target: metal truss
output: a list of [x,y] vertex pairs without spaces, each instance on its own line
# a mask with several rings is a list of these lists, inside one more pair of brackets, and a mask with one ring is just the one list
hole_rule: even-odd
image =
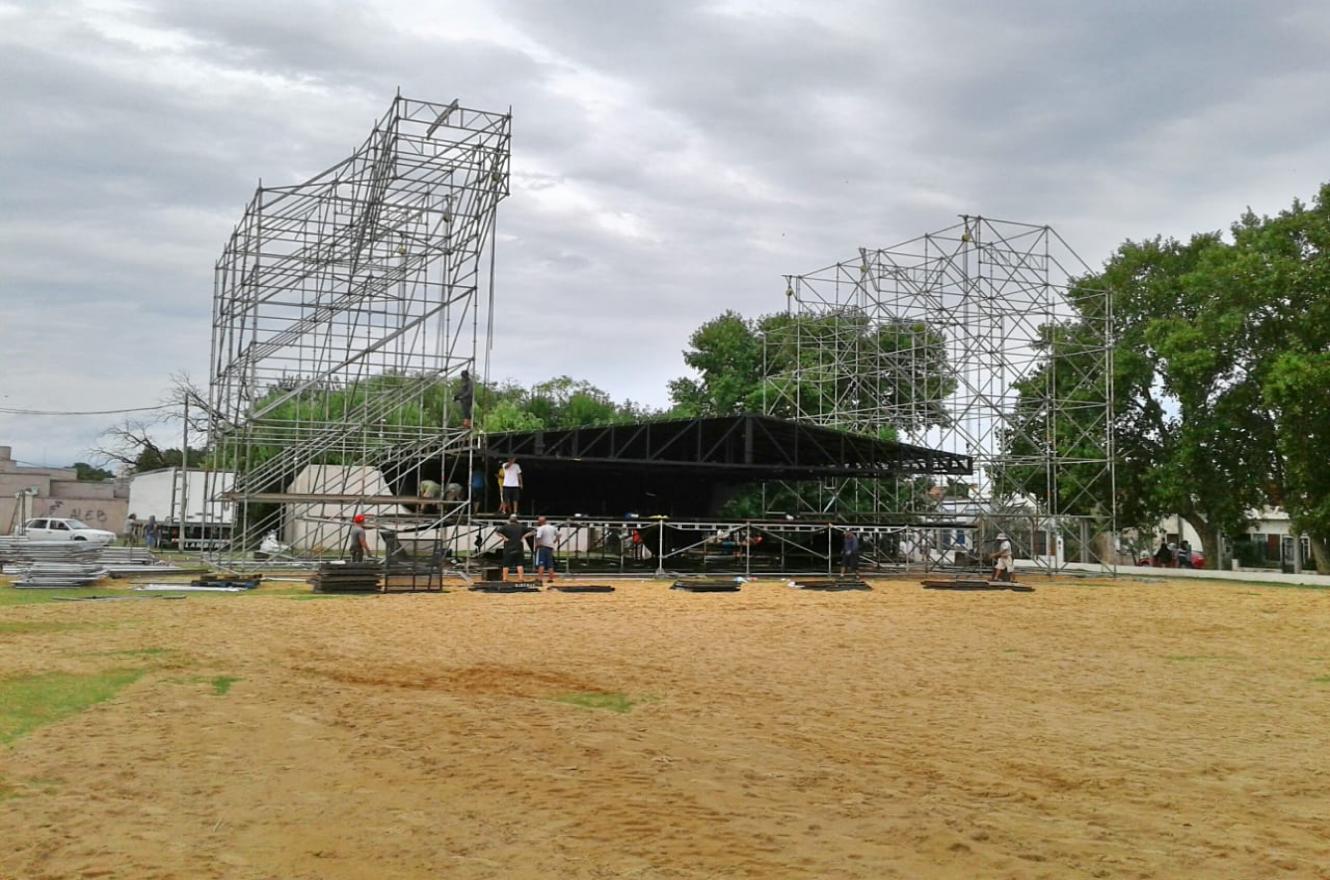
[[[578,516],[550,520],[557,532],[556,565],[562,573],[614,575],[662,576],[693,572],[720,574],[768,575],[833,573],[839,568],[845,528],[852,528],[859,535],[864,573],[888,574],[919,566],[930,556],[956,561],[957,549],[951,546],[959,532],[973,533],[974,523],[958,523],[945,516],[926,516],[911,524],[873,523],[853,524],[765,519],[689,518],[650,517],[631,519]],[[472,574],[486,555],[496,565],[503,542],[496,531],[508,518],[475,516],[466,524],[415,533],[407,530],[396,533],[398,542],[419,557],[441,545],[454,555],[467,558]],[[980,564],[971,558],[970,568]]]
[[[450,473],[445,459],[473,454],[452,392],[462,369],[475,375],[483,327],[487,335],[493,294],[493,242],[497,204],[509,194],[510,114],[404,98],[399,94],[353,154],[300,184],[258,187],[216,265],[210,370],[210,494],[234,503],[234,525],[228,556],[244,559],[268,531],[294,546],[292,553],[341,552],[353,512],[402,516],[420,507],[422,473]],[[423,518],[445,519],[464,507],[435,504]]]
[[907,517],[952,512],[982,527],[975,537],[982,543],[993,540],[999,530],[1027,533],[1029,546],[1015,548],[1054,568],[1063,561],[1108,561],[1116,521],[1112,425],[1112,306],[1108,293],[1076,283],[1091,270],[1051,227],[965,215],[951,227],[882,249],[860,248],[857,257],[807,274],[787,276],[787,315],[768,326],[765,342],[768,378],[763,411],[972,457],[975,473],[963,478],[905,478],[892,484],[851,479],[825,482],[816,493],[778,486],[767,496],[824,515],[849,508]]

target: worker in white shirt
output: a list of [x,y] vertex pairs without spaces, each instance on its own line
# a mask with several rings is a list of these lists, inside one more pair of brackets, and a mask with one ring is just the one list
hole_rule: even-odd
[[537,521],[537,527],[535,531],[535,563],[537,579],[552,582],[556,576],[554,562],[554,552],[557,545],[558,535],[556,527],[548,524],[546,516],[540,516]]
[[501,513],[517,514],[523,481],[521,466],[517,462],[515,456],[511,456],[501,467],[502,477],[502,502]]
[[1014,580],[1014,563],[1011,544],[1006,533],[998,533],[997,538],[997,548],[994,554],[994,569],[992,580],[1009,582]]

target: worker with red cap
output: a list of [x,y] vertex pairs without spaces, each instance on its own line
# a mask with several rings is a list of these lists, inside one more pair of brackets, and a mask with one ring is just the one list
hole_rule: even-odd
[[352,562],[362,562],[368,549],[366,530],[364,525],[366,517],[362,514],[356,514],[353,518],[353,523],[350,533],[350,550]]

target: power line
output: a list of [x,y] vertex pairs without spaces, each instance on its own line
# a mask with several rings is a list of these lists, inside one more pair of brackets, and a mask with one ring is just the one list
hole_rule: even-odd
[[176,404],[164,404],[155,406],[92,411],[63,411],[0,407],[0,414],[43,416],[77,416],[110,415],[129,413],[156,411],[175,408]]

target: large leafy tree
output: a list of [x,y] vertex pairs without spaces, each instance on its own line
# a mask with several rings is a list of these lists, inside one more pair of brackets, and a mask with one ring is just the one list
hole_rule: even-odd
[[1247,389],[1243,410],[1232,413],[1238,424],[1257,419],[1264,428],[1271,496],[1286,507],[1296,529],[1308,535],[1319,571],[1330,572],[1330,410],[1325,404],[1330,392],[1330,185],[1324,185],[1309,206],[1298,201],[1275,217],[1258,217],[1249,211],[1233,228],[1233,246],[1209,266],[1206,280],[1214,298],[1213,320],[1204,329],[1213,334],[1217,360],[1227,368],[1232,381]]
[[731,415],[749,411],[767,372],[764,363],[763,345],[757,324],[732,311],[727,311],[721,315],[704,323],[689,338],[689,348],[683,354],[685,363],[697,373],[697,378],[685,377],[672,380],[668,385],[676,414],[689,417]]
[[[1082,304],[1103,301],[1086,295],[1090,290],[1107,291],[1112,305],[1111,339],[1114,347],[1113,408],[1119,524],[1148,530],[1165,514],[1181,514],[1201,537],[1208,564],[1217,565],[1220,534],[1241,529],[1248,509],[1261,504],[1268,481],[1270,433],[1261,412],[1250,407],[1259,400],[1259,389],[1237,376],[1218,345],[1216,325],[1230,319],[1218,309],[1208,274],[1229,249],[1218,233],[1205,233],[1184,242],[1163,238],[1123,244],[1100,271],[1076,280],[1069,299]],[[1018,389],[1023,404],[1047,392],[1048,371],[1061,369],[1077,347],[1059,347],[1056,341],[1075,337],[1103,316],[1086,313],[1082,325],[1047,329],[1046,364]],[[1088,394],[1088,407],[1063,406],[1052,417],[1059,456],[1075,459],[1079,424],[1102,413],[1105,399]],[[1083,513],[1107,507],[1111,485],[1102,473],[1090,483],[1078,479],[1075,465],[1058,488],[1068,494],[1058,502],[1081,506],[1066,512]],[[1036,480],[1029,491],[1042,494]]]
[[[1310,537],[1320,571],[1330,570],[1330,415],[1323,403],[1330,391],[1330,187],[1323,187],[1311,206],[1300,203],[1274,217],[1243,216],[1232,228],[1230,242],[1217,233],[1197,235],[1186,243],[1162,239],[1124,244],[1100,271],[1076,282],[1112,292],[1115,354],[1115,423],[1120,521],[1146,528],[1162,515],[1179,514],[1197,530],[1211,565],[1218,560],[1219,535],[1240,533],[1251,510],[1272,502],[1285,504],[1296,527]],[[1018,389],[1024,405],[1033,405],[1050,382],[1046,367]],[[1065,362],[1054,341],[1079,332],[1075,326],[1048,329],[1047,363]],[[1065,423],[1055,435],[1074,438],[1077,411],[1072,407],[1056,417]],[[1107,501],[1108,485],[1093,485],[1086,494],[1091,504]],[[1069,445],[1058,452],[1074,455]]]

